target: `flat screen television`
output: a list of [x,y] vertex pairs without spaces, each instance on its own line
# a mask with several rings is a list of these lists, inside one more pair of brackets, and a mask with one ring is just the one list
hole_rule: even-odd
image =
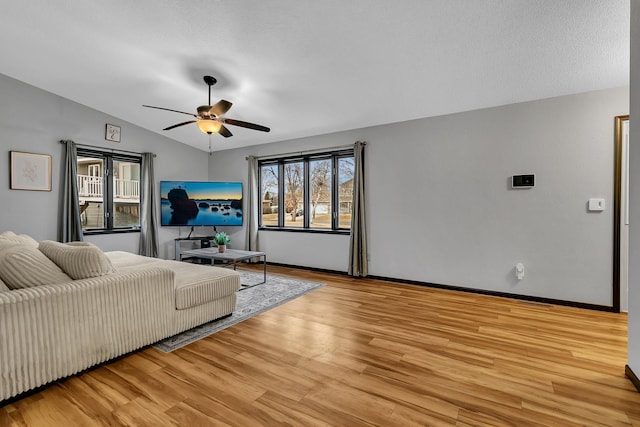
[[161,226],[242,226],[243,222],[242,182],[214,182],[192,181],[160,181],[161,205]]

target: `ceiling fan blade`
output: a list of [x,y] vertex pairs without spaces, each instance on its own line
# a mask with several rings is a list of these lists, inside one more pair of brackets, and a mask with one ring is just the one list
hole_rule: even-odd
[[226,138],[230,137],[233,135],[229,130],[228,128],[223,125],[221,125],[221,127],[219,131],[217,132],[221,135]]
[[144,107],[162,110],[180,113],[183,114],[185,114],[196,117],[198,116],[194,114],[177,110],[170,109],[162,107],[159,107],[147,105],[141,105]]
[[192,123],[196,123],[198,121],[194,120],[190,120],[192,121],[188,121],[176,124],[163,129],[164,130],[170,130],[175,128],[178,127],[188,124]]
[[224,118],[224,123],[231,125],[248,128],[251,129],[266,132],[270,132],[270,128],[260,125],[247,122],[228,118]]
[[223,115],[231,108],[232,104],[231,102],[225,100],[221,100],[214,105],[213,105],[209,111],[210,114],[214,114],[217,118]]

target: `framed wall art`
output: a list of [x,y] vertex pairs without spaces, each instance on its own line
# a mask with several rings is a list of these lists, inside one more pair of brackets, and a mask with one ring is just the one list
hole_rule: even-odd
[[20,190],[51,191],[52,187],[52,159],[50,155],[29,153],[16,151],[10,151],[10,189]]
[[118,126],[110,124],[106,124],[105,131],[105,139],[109,141],[118,142],[120,142],[121,138],[121,130],[120,126]]

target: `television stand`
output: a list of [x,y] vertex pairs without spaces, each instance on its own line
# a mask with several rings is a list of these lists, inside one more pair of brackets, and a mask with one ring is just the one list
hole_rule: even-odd
[[174,238],[175,250],[175,261],[183,261],[182,252],[195,249],[207,248],[211,246],[211,240],[213,240],[214,236],[193,236],[195,237],[179,238]]

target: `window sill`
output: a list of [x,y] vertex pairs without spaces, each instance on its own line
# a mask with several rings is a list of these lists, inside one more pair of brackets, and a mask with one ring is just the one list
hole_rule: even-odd
[[346,229],[340,230],[316,229],[295,228],[289,227],[259,227],[259,231],[289,232],[301,233],[320,234],[350,235],[350,230]]
[[115,234],[132,233],[136,233],[140,232],[140,228],[128,228],[124,229],[113,229],[109,230],[105,229],[91,230],[83,230],[83,235],[87,236],[92,235]]

